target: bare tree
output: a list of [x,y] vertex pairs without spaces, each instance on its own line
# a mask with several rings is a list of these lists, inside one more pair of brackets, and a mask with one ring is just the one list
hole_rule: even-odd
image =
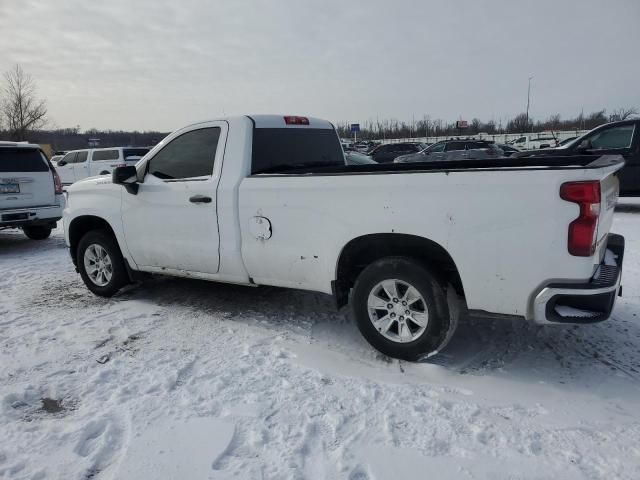
[[622,108],[615,110],[610,114],[609,119],[611,121],[620,121],[625,120],[634,115],[637,115],[638,113],[637,109],[632,107],[633,108]]
[[18,141],[25,140],[28,132],[43,127],[46,121],[47,108],[45,100],[38,100],[35,95],[36,87],[32,77],[23,70],[19,64],[14,69],[5,73],[5,84],[3,90],[3,98],[0,109],[4,117],[7,129],[12,140]]

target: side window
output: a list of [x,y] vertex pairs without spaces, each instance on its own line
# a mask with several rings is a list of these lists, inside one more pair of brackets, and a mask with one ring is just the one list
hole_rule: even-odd
[[445,143],[437,143],[439,144],[435,144],[428,149],[427,152],[428,153],[436,153],[443,152],[445,147]]
[[92,156],[92,160],[95,161],[116,160],[119,159],[119,151],[115,149],[111,150],[94,150]]
[[446,144],[445,151],[455,151],[464,150],[465,148],[465,142],[457,142],[453,141],[455,142],[450,142]]
[[400,150],[402,153],[413,153],[419,150],[416,145],[408,144],[404,144],[399,147],[401,147]]
[[187,132],[172,140],[149,161],[148,172],[161,179],[185,179],[212,175],[216,150],[220,134],[220,127],[198,129]]
[[77,152],[72,152],[65,155],[62,160],[68,164],[74,163]]
[[634,130],[634,125],[626,125],[622,126],[610,128],[595,134],[589,139],[593,149],[608,149],[627,148],[631,146]]
[[77,152],[77,155],[75,159],[74,163],[82,163],[86,161],[87,160],[88,152],[86,151],[79,151],[81,152]]

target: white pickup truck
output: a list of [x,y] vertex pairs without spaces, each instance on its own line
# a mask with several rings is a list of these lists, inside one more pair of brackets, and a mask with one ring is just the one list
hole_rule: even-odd
[[335,295],[338,307],[350,302],[360,331],[375,348],[392,357],[416,360],[440,351],[451,337],[461,314],[524,319],[538,323],[586,323],[608,319],[619,291],[625,239],[610,232],[619,186],[615,173],[624,163],[616,156],[587,156],[384,164],[346,165],[338,136],[330,122],[307,117],[251,115],[198,123],[173,132],[135,166],[118,167],[111,177],[94,177],[70,186],[64,215],[65,236],[72,258],[87,287],[97,295],[110,296],[145,272],[251,285],[269,285],[309,290]]

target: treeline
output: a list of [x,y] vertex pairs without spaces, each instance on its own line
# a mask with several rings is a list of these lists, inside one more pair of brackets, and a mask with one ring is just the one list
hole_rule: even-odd
[[[79,128],[64,128],[66,129],[44,130],[31,131],[27,132],[25,140],[33,143],[44,144],[49,144],[54,151],[65,151],[77,149],[88,148],[90,140],[99,139],[98,147],[126,146],[153,146],[163,139],[168,133],[151,131],[147,132],[102,130],[92,129],[80,132]],[[0,138],[2,138],[2,133],[0,133]]]
[[[574,118],[563,120],[559,114],[553,115],[543,121],[527,118],[526,113],[522,113],[507,121],[503,124],[498,124],[492,120],[485,122],[475,118],[468,122],[468,127],[460,131],[456,126],[456,122],[447,122],[441,119],[432,119],[426,115],[421,119],[410,122],[394,120],[369,120],[360,125],[359,139],[383,139],[429,137],[442,137],[458,135],[475,135],[479,133],[486,133],[490,135],[531,132],[579,130],[589,130],[607,122],[624,120],[638,113],[635,108],[622,108],[607,114],[605,109],[587,114],[581,114]],[[340,136],[344,138],[351,138],[350,123],[342,122],[336,125]]]

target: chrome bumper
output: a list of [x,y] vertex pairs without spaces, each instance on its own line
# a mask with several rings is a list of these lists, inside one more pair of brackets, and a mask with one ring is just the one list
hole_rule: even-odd
[[576,324],[600,322],[608,319],[612,312],[616,297],[622,295],[621,280],[625,241],[621,235],[609,234],[606,248],[615,256],[613,265],[605,260],[601,263],[594,276],[588,282],[581,284],[567,284],[557,283],[551,284],[542,289],[535,298],[533,304],[534,322],[538,324],[553,324],[572,323]]

